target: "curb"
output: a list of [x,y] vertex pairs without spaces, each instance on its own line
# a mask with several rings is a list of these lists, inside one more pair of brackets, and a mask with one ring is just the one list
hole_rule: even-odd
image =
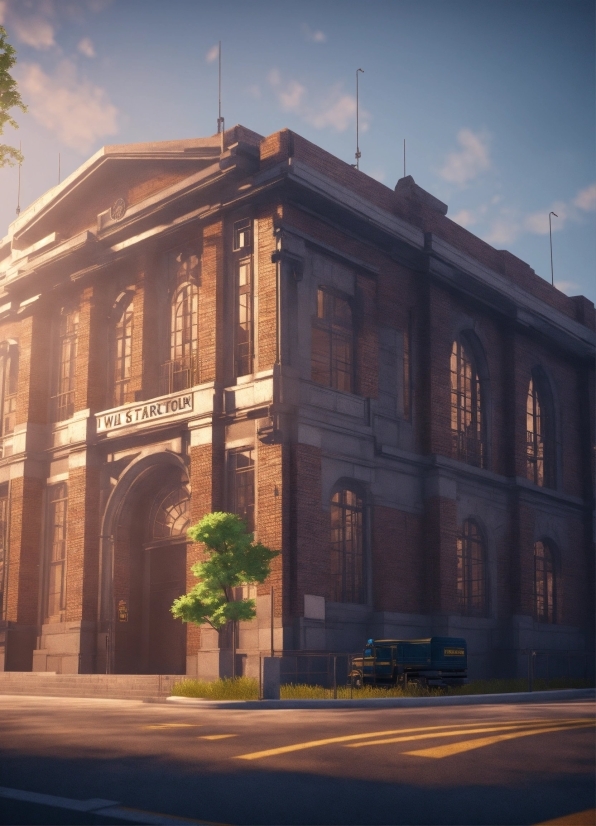
[[168,697],[165,702],[186,707],[200,707],[208,709],[264,710],[277,709],[366,709],[428,707],[438,706],[506,704],[557,702],[572,700],[596,700],[596,689],[588,688],[514,693],[505,694],[461,695],[443,697],[379,698],[356,700],[249,700],[212,700],[175,696]]

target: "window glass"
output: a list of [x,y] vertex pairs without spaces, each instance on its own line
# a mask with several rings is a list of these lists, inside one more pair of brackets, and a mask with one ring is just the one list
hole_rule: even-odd
[[457,538],[457,592],[459,608],[463,614],[481,616],[486,613],[486,573],[484,540],[476,523],[472,520],[466,520],[463,524],[462,529]]
[[451,411],[452,453],[454,458],[477,467],[486,467],[486,453],[484,439],[481,387],[479,377],[469,353],[460,340],[453,341],[450,361],[451,383]]
[[363,603],[365,598],[363,539],[363,501],[353,490],[345,489],[335,493],[332,498],[330,511],[331,531],[331,563],[333,594],[334,602]]
[[254,451],[251,447],[230,451],[228,458],[229,486],[231,505],[231,509],[245,521],[249,531],[253,532],[255,528],[255,470]]
[[540,622],[546,622],[551,623],[555,622],[555,576],[552,551],[546,542],[540,541],[535,543],[534,550],[534,605],[535,619]]
[[78,309],[69,307],[63,307],[60,313],[57,327],[55,371],[53,377],[52,410],[53,421],[59,421],[69,418],[74,414],[75,398],[75,384],[79,315]]
[[111,406],[115,407],[134,400],[130,397],[129,388],[132,364],[132,335],[134,314],[133,310],[132,297],[129,297],[124,306],[119,308],[113,331],[113,390]]
[[58,619],[65,607],[65,574],[66,552],[67,514],[68,506],[67,487],[64,482],[50,487],[48,491],[48,545],[47,598],[46,614],[48,619]]
[[317,293],[317,313],[312,325],[311,364],[312,381],[345,392],[353,392],[354,354],[354,338],[352,308],[348,299],[325,289],[319,289]]

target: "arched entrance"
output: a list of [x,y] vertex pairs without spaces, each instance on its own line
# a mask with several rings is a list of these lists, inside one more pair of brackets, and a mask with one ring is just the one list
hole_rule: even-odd
[[112,507],[111,587],[104,590],[106,609],[111,614],[109,671],[116,673],[184,674],[186,669],[186,626],[171,615],[170,609],[174,599],[186,592],[186,532],[189,525],[189,497],[184,469],[179,461],[150,461],[141,463],[130,480],[121,479],[117,487],[124,486],[126,491]]

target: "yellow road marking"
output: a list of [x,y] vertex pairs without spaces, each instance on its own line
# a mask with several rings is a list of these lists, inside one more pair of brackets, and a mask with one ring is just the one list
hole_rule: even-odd
[[577,812],[547,821],[536,825],[539,826],[596,826],[596,809],[589,809],[581,812]]
[[146,725],[141,728],[148,729],[160,729],[177,728],[196,727],[200,727],[204,724],[175,723],[163,723],[159,724]]
[[[379,737],[391,735],[398,735],[416,732],[423,732],[450,729],[465,729],[467,725],[459,723],[442,725],[379,731],[359,734],[338,736],[324,739],[302,742],[286,746],[236,756],[236,759],[254,760],[303,750],[336,743],[343,743],[348,741],[369,739],[373,737]],[[549,720],[527,720],[524,724],[541,723],[548,724]],[[494,726],[511,727],[513,723],[499,723]],[[468,727],[478,725],[478,723],[469,723]]]
[[232,734],[213,734],[215,735],[210,735],[202,736],[201,735],[199,739],[213,740],[218,740],[228,738],[235,737],[238,735]]
[[539,727],[529,730],[517,731],[490,737],[475,739],[433,748],[405,752],[406,755],[434,758],[442,758],[491,745],[503,741],[544,733],[562,731],[590,727],[594,725],[593,723],[577,723],[569,725],[563,725],[548,727]]
[[[456,731],[452,731],[432,732],[423,734],[411,735],[379,740],[379,739],[356,743],[347,744],[345,747],[350,748],[357,748],[369,746],[383,745],[415,740],[430,739],[442,737],[453,737],[462,735],[485,733],[503,730],[504,728],[515,729],[524,729],[530,727],[535,729],[545,725],[552,725],[552,721],[546,721],[543,723],[525,723],[525,722],[495,725],[489,727],[471,728],[467,728]],[[568,720],[570,721],[563,721],[560,725],[572,723],[577,723],[582,721]]]

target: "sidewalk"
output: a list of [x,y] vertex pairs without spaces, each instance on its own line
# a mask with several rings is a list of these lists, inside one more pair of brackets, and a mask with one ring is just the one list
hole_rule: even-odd
[[560,702],[574,700],[596,700],[596,688],[587,689],[574,689],[496,694],[464,695],[433,697],[397,697],[343,700],[324,699],[310,700],[211,700],[174,696],[169,696],[165,702],[184,707],[198,707],[214,709],[258,710],[279,709],[366,709],[423,707],[440,706],[510,704]]

